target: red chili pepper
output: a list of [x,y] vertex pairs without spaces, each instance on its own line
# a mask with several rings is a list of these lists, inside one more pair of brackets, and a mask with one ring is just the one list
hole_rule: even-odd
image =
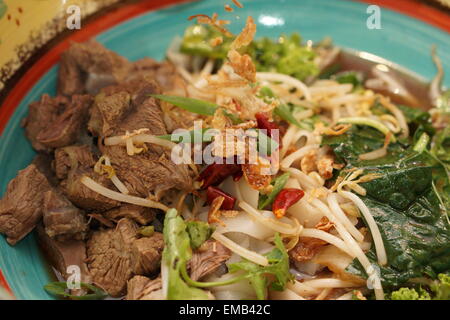
[[255,114],[255,116],[257,121],[257,125],[259,129],[263,129],[267,130],[267,135],[271,138],[273,138],[274,132],[273,134],[272,130],[278,130],[278,138],[279,148],[283,147],[282,146],[281,138],[281,134],[279,126],[274,122],[273,121],[269,121],[269,118],[265,113],[259,112]]
[[222,182],[229,176],[233,176],[242,170],[240,165],[235,163],[233,164],[227,164],[225,163],[221,164],[213,163],[205,168],[200,174],[197,180],[202,181],[203,179],[202,189],[205,189],[212,185],[216,185]]
[[278,219],[284,216],[288,208],[300,200],[304,195],[304,191],[299,189],[291,188],[287,188],[280,191],[273,202],[272,209],[273,212]]
[[220,209],[227,210],[232,210],[234,207],[236,200],[236,198],[235,198],[229,194],[215,187],[209,186],[207,190],[207,203],[210,204],[212,203],[214,199],[221,196],[224,197],[224,200],[220,208]]

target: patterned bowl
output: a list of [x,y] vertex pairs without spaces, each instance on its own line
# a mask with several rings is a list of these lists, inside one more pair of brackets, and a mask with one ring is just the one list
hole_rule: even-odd
[[[4,193],[8,182],[16,175],[17,171],[27,166],[35,155],[19,123],[26,114],[28,104],[38,99],[44,93],[55,94],[58,56],[67,48],[70,41],[82,41],[95,37],[107,47],[132,60],[147,56],[162,59],[168,45],[173,37],[182,34],[183,30],[189,23],[186,18],[194,14],[218,12],[226,18],[232,20],[232,31],[239,32],[247,15],[253,15],[258,26],[257,36],[274,36],[299,30],[305,39],[319,40],[329,35],[339,47],[369,52],[396,63],[429,81],[436,71],[431,61],[430,50],[432,44],[436,44],[446,72],[450,72],[450,20],[446,14],[418,3],[404,0],[380,0],[366,1],[381,7],[381,29],[369,29],[367,25],[369,4],[364,2],[317,0],[243,0],[244,8],[227,14],[223,8],[230,1],[207,0],[181,3],[176,0],[166,0],[136,1],[121,3],[117,0],[93,1],[57,0],[0,0],[0,181],[0,195]],[[9,246],[0,235],[0,299],[13,296],[19,299],[52,299],[42,288],[53,277],[38,248],[35,233],[32,233],[14,247]],[[67,30],[67,19],[74,11],[67,13],[68,5],[79,5],[83,19],[80,30]],[[450,87],[450,76],[445,84]],[[406,12],[409,16],[402,14],[397,11]]]

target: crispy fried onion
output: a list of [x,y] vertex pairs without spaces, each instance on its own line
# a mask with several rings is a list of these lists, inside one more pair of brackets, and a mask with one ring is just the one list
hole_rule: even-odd
[[248,183],[253,189],[258,190],[264,191],[265,189],[269,187],[271,180],[271,166],[270,162],[260,157],[257,157],[258,162],[256,164],[250,163],[242,165],[242,170],[245,178]]
[[228,20],[219,20],[218,18],[218,14],[214,12],[212,17],[207,16],[209,15],[201,14],[197,14],[189,17],[188,20],[190,21],[194,19],[197,19],[198,24],[206,24],[210,25],[215,28],[220,32],[227,37],[233,37],[234,35],[229,31],[225,28],[222,26],[230,23],[229,22]]
[[231,49],[234,50],[241,48],[241,47],[249,45],[252,41],[255,35],[256,31],[256,25],[252,17],[248,16],[245,27],[232,43],[231,45]]
[[97,162],[94,167],[94,171],[97,173],[102,174],[107,174],[108,178],[109,178],[120,192],[124,194],[129,194],[129,190],[127,188],[119,179],[116,174],[114,169],[111,164],[110,159],[109,157],[104,155],[100,157],[100,158]]
[[124,202],[134,204],[140,206],[160,209],[166,211],[169,209],[167,206],[159,202],[148,199],[138,197],[124,194],[111,190],[99,184],[89,177],[83,176],[81,179],[81,183],[91,190],[100,194],[106,197],[120,202]]

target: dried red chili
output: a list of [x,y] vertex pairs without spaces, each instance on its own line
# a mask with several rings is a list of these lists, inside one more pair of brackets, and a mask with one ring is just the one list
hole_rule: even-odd
[[237,174],[241,171],[241,166],[238,164],[236,164],[237,160],[234,164],[225,164],[227,163],[220,164],[214,163],[206,167],[200,174],[197,180],[199,181],[203,181],[201,188],[205,189],[212,185],[216,185],[222,182],[229,176],[233,176]]
[[300,200],[304,195],[304,191],[299,189],[291,188],[287,188],[280,191],[273,202],[272,209],[273,212],[278,219],[284,216],[288,208]]
[[218,188],[211,186],[210,185],[207,189],[207,203],[210,204],[218,197],[223,197],[224,199],[220,208],[220,209],[225,210],[232,210],[234,207],[236,200],[236,198],[235,198],[229,194],[223,191]]
[[257,125],[258,129],[263,129],[267,130],[267,136],[268,136],[273,139],[274,133],[272,130],[277,130],[278,132],[278,138],[279,148],[283,147],[282,146],[281,138],[281,134],[279,126],[275,122],[271,121],[269,121],[269,117],[265,113],[259,112],[255,114],[255,117],[257,121]]

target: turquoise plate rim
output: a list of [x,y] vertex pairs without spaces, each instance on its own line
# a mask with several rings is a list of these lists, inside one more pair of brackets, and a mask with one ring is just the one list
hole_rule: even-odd
[[[431,44],[436,44],[446,72],[450,72],[450,37],[448,33],[413,18],[381,7],[382,30],[368,30],[365,26],[368,15],[366,11],[368,4],[353,1],[305,0],[300,2],[293,0],[244,0],[244,9],[240,9],[231,14],[222,14],[229,18],[239,14],[240,19],[233,22],[232,31],[237,32],[243,27],[244,17],[251,13],[258,25],[257,36],[267,36],[274,37],[283,32],[300,31],[305,39],[319,40],[325,36],[330,35],[338,46],[355,50],[369,52],[393,62],[429,81],[434,76],[435,70],[430,57]],[[97,35],[96,39],[107,47],[132,60],[148,56],[161,59],[171,38],[180,33],[188,23],[186,17],[199,13],[223,12],[223,6],[228,1],[204,0],[202,1],[177,4],[163,9],[144,13],[123,22]],[[43,285],[51,280],[49,269],[37,248],[34,231],[14,247],[8,246],[4,237],[0,235],[0,268],[17,299],[54,299],[43,290]],[[55,94],[57,65],[55,65],[38,80],[22,99],[8,123],[0,138],[0,194],[4,194],[8,182],[15,176],[17,171],[27,166],[32,160],[34,153],[20,126],[21,119],[26,115],[28,103],[38,99],[42,93]],[[450,77],[446,77],[445,85],[450,88]],[[157,42],[150,36],[156,34]]]

